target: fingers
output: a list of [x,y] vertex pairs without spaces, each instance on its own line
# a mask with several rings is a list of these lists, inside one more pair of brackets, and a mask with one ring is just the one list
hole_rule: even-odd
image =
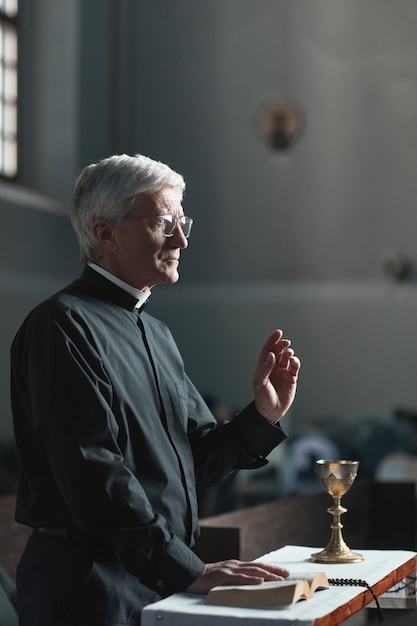
[[294,350],[289,348],[282,350],[277,356],[278,365],[284,369],[287,369],[291,361],[291,359],[294,355]]
[[279,362],[283,357],[290,358],[295,352],[290,348],[291,344],[290,340],[283,337],[283,330],[277,329],[272,334],[265,343],[262,349],[261,354],[265,354],[271,352],[276,356]]
[[277,381],[277,376],[288,384],[294,384],[297,382],[298,372],[300,368],[300,360],[296,357],[292,348],[290,340],[283,338],[283,333],[281,329],[276,329],[267,340],[263,346],[259,357],[257,367],[254,374],[253,383],[256,396],[256,389],[260,391],[268,389],[273,376],[275,382],[273,384]]
[[257,372],[255,377],[259,382],[263,382],[266,384],[272,372],[276,366],[281,370],[289,372],[293,376],[297,376],[300,366],[300,360],[294,354],[294,350],[288,348],[276,353],[271,351],[267,353],[264,361],[259,363]]
[[206,564],[205,568],[198,578],[189,587],[187,591],[193,593],[207,593],[213,586],[220,585],[243,584],[259,584],[265,581],[281,580],[290,574],[287,569],[272,565],[255,562],[245,562],[237,560],[230,560],[219,562]]
[[274,352],[268,352],[264,361],[259,363],[257,369],[255,373],[254,382],[258,381],[260,385],[261,384],[265,385],[269,379],[269,377],[276,363],[276,358]]
[[[298,371],[300,368],[300,360],[296,357],[293,348],[291,347],[291,340],[287,339],[283,337],[283,331],[277,328],[267,340],[262,348],[259,366],[266,369],[268,377],[276,363],[281,368],[288,371],[293,375],[297,375]],[[269,357],[270,353],[274,355],[275,361]]]
[[254,561],[248,562],[236,560],[232,560],[210,565],[219,565],[227,570],[231,573],[243,574],[250,577],[251,575],[265,579],[269,579],[274,580],[278,578],[280,579],[288,576],[290,572],[286,569],[275,565]]
[[275,353],[280,351],[284,348],[290,347],[291,342],[290,340],[283,338],[283,331],[280,329],[276,329],[265,342],[262,349],[263,351],[267,352],[271,351]]
[[299,370],[301,365],[299,358],[294,355],[294,350],[290,349],[283,352],[280,359],[279,363],[279,367],[289,372],[292,376],[297,376]]
[[269,572],[276,575],[281,578],[286,578],[290,575],[290,571],[286,568],[279,566],[271,564],[266,564],[262,562],[255,561],[256,565],[260,567],[265,571]]
[[294,356],[290,359],[290,361],[288,366],[288,370],[292,376],[297,377],[299,371],[301,366],[301,363],[298,357]]

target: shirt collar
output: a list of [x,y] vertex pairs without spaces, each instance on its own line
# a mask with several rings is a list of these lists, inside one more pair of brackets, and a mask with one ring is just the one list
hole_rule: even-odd
[[88,266],[119,287],[123,289],[129,293],[137,299],[137,302],[135,306],[138,309],[147,302],[151,294],[150,292],[146,293],[140,290],[139,290],[120,279],[106,270],[100,266],[94,263],[89,262]]

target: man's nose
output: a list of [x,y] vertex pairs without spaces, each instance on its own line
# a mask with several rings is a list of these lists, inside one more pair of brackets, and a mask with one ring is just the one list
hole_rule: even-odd
[[181,227],[179,223],[177,223],[174,232],[173,236],[170,239],[171,242],[174,243],[175,247],[179,247],[183,249],[187,248],[188,246],[188,240],[185,236]]

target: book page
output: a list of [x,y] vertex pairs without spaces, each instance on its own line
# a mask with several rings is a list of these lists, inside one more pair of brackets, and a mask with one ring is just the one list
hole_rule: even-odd
[[299,572],[291,574],[285,581],[289,581],[307,580],[313,594],[318,588],[319,589],[329,588],[329,584],[327,576],[325,572],[308,571],[306,572]]
[[302,599],[307,599],[311,594],[309,583],[304,580],[296,580],[290,581],[287,579],[282,581],[268,581],[260,584],[254,585],[220,586],[214,587],[208,594],[206,598],[206,604],[211,604],[235,606],[260,607],[277,607],[290,605]]

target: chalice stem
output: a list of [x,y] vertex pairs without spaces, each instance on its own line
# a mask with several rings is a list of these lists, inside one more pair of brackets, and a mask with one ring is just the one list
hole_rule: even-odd
[[333,521],[331,525],[332,532],[330,540],[327,548],[338,553],[346,551],[344,550],[349,550],[343,539],[342,534],[342,530],[343,526],[341,523],[341,515],[347,511],[347,509],[341,506],[341,496],[334,496],[333,499],[334,505],[330,508],[326,510],[333,515]]

